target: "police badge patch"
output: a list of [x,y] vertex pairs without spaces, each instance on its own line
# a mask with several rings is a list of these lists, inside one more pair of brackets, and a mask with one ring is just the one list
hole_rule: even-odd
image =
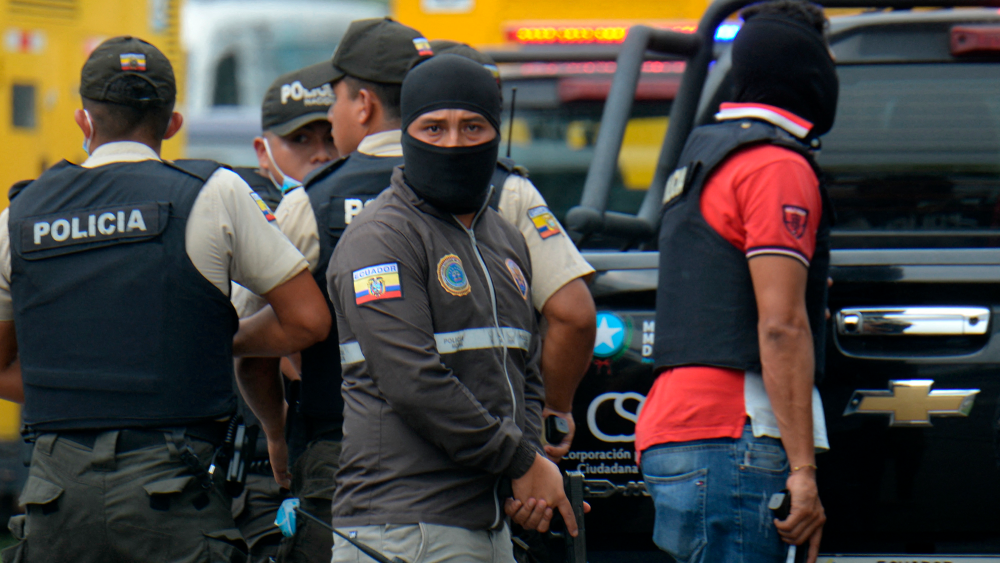
[[437,273],[439,282],[444,290],[453,296],[465,296],[471,292],[471,288],[460,258],[456,255],[450,254],[441,258],[438,264]]
[[797,206],[789,205],[783,205],[783,221],[786,228],[791,235],[799,240],[805,233],[809,214],[808,210]]
[[528,299],[529,287],[525,277],[516,262],[511,259],[507,259],[505,263],[519,291],[524,299]]

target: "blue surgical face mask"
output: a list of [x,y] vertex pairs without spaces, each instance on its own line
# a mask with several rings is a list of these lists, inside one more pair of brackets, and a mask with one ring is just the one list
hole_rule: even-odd
[[82,147],[85,153],[89,156],[90,154],[90,148],[92,140],[94,133],[94,129],[92,121],[88,111],[84,109],[84,114],[91,132],[90,136],[86,136],[83,143]]
[[265,136],[263,140],[266,152],[273,168],[282,176],[283,182],[279,185],[269,170],[268,175],[274,185],[280,189],[282,194],[283,194],[302,185],[302,183],[283,172],[276,162],[271,151],[268,140]]

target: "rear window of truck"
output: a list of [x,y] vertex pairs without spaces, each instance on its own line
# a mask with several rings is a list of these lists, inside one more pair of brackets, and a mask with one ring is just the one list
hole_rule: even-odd
[[818,156],[837,215],[834,243],[835,247],[965,247],[1000,246],[1000,64],[994,62],[958,63],[843,65],[838,68],[841,86],[837,118],[833,130],[822,139],[822,149]]

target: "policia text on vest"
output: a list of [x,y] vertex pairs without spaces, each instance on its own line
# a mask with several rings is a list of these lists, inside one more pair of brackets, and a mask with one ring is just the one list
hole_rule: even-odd
[[104,208],[73,214],[57,214],[27,220],[22,224],[21,235],[21,251],[26,253],[54,248],[60,248],[90,242],[119,241],[123,239],[139,238],[159,234],[161,214],[168,212],[170,205],[163,203],[150,202],[144,203]]

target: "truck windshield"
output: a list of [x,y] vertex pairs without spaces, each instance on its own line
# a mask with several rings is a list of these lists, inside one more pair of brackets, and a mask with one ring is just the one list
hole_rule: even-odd
[[841,91],[835,127],[823,140],[823,147],[818,156],[837,215],[834,245],[842,248],[882,246],[897,247],[1000,246],[1000,64],[992,63],[940,64],[844,65],[839,68]]

